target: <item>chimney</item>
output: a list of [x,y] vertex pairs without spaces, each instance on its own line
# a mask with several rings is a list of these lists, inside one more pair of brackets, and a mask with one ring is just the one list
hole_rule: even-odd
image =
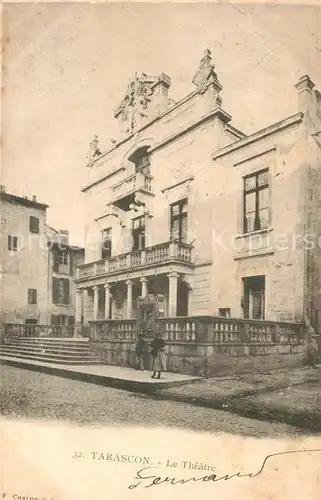
[[161,113],[167,109],[168,107],[168,91],[171,85],[171,78],[167,75],[163,73],[157,77],[159,78],[154,86],[155,105],[158,112]]
[[313,109],[314,103],[314,94],[313,90],[315,85],[312,81],[308,75],[305,75],[300,78],[298,82],[295,86],[297,90],[298,94],[298,111],[305,113],[309,110]]
[[37,198],[36,195],[32,195],[31,201],[36,202],[37,202]]
[[59,243],[64,245],[68,245],[69,243],[69,230],[59,229],[58,235]]
[[0,193],[5,193],[6,191],[5,186],[4,185],[0,185]]

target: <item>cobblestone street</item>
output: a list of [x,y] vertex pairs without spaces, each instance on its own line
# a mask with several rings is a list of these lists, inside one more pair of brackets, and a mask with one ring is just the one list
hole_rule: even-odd
[[15,419],[44,419],[59,420],[88,425],[124,425],[165,426],[217,433],[221,432],[260,437],[282,437],[304,435],[303,431],[289,425],[276,423],[262,422],[258,420],[246,418],[223,411],[191,406],[184,403],[162,401],[143,395],[83,382],[2,365],[1,400],[1,412],[3,416]]

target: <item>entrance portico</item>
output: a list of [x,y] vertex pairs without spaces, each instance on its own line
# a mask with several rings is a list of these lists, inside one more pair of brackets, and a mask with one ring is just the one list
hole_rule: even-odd
[[88,284],[78,287],[76,297],[76,322],[79,323],[83,320],[85,324],[93,320],[126,319],[136,318],[138,313],[137,306],[137,301],[138,297],[144,297],[149,293],[163,294],[165,298],[164,311],[164,316],[174,317],[178,315],[183,316],[190,314],[191,306],[191,285],[185,274],[177,271],[171,271],[169,272],[163,272],[145,276],[134,276],[130,278],[126,277],[112,281],[111,279],[104,283],[96,283],[91,286]]

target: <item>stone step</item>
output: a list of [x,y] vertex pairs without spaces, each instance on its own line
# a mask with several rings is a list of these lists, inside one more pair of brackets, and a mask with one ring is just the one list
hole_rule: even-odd
[[27,352],[21,352],[14,350],[0,350],[0,354],[5,355],[26,357],[29,358],[36,357],[40,357],[44,359],[48,359],[49,358],[64,361],[74,361],[80,363],[85,360],[97,360],[101,359],[96,356],[89,354],[86,356],[65,355],[55,353],[39,352],[40,353],[31,351]]
[[38,349],[44,347],[49,349],[53,349],[65,351],[72,351],[80,353],[86,352],[91,349],[89,344],[81,346],[75,345],[68,345],[56,343],[44,342],[38,341],[40,342],[12,342],[3,344],[4,346],[8,346],[18,348],[27,348]]
[[89,338],[75,338],[69,337],[71,338],[59,337],[42,337],[18,336],[14,336],[10,337],[9,335],[10,342],[19,341],[38,341],[59,342],[63,343],[80,344],[85,344],[89,343]]
[[30,360],[44,362],[59,364],[72,364],[76,365],[91,364],[105,364],[98,358],[93,356],[86,358],[67,358],[60,356],[41,354],[29,353],[31,354],[20,353],[14,352],[8,353],[1,350],[0,353],[1,356],[5,356],[7,358],[20,358],[26,360]]
[[81,352],[81,353],[70,350],[66,350],[62,351],[59,349],[55,349],[51,347],[36,347],[38,348],[12,346],[8,345],[9,346],[1,346],[0,352],[18,352],[28,354],[28,353],[35,354],[44,352],[51,353],[55,355],[64,356],[74,357],[80,359],[84,357],[88,358],[87,357],[92,355],[89,349],[85,352]]

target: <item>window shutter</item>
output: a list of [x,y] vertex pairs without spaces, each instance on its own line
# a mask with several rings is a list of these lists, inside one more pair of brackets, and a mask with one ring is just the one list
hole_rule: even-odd
[[69,273],[72,277],[73,273],[73,255],[71,250],[69,253]]
[[52,289],[52,302],[55,304],[59,303],[58,302],[58,279],[54,277],[53,276]]
[[8,250],[10,250],[11,252],[12,248],[12,240],[11,235],[8,235]]
[[29,221],[29,228],[30,232],[39,234],[39,218],[38,218],[34,216],[30,216]]
[[68,324],[69,326],[73,326],[75,321],[75,320],[74,316],[69,316],[68,319]]
[[58,272],[59,270],[59,251],[56,249],[54,249],[53,252],[53,268],[54,272]]
[[63,288],[64,292],[64,299],[63,301],[64,305],[68,305],[69,303],[70,297],[69,299],[70,291],[70,283],[68,279],[64,279],[64,284]]

